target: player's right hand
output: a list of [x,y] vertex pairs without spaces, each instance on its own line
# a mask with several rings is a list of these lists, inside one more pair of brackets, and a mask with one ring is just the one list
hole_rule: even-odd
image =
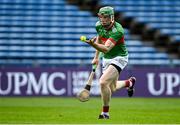
[[94,58],[92,61],[93,66],[94,64],[97,65],[99,64],[99,59]]

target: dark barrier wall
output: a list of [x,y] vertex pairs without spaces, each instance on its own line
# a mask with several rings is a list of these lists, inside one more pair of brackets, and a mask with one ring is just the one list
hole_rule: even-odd
[[[91,67],[73,67],[43,68],[35,68],[15,67],[13,68],[0,68],[0,96],[75,96],[84,86],[87,80],[90,73]],[[144,68],[141,67],[137,68],[133,68],[124,70],[121,75],[120,79],[126,79],[132,75],[136,77],[137,79],[135,96],[140,97],[180,97],[180,68],[148,68],[150,67]],[[98,69],[95,78],[93,82],[93,86],[91,91],[91,95],[98,96],[100,95],[100,90],[98,82],[98,79],[101,73]],[[126,98],[127,94],[126,89],[123,89],[113,94],[113,96],[121,96],[119,97],[125,96]]]

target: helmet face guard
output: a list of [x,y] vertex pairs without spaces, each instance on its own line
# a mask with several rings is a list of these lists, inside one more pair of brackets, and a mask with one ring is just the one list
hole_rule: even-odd
[[113,16],[107,15],[98,14],[99,19],[101,24],[104,26],[109,26],[112,22],[113,18],[111,17]]

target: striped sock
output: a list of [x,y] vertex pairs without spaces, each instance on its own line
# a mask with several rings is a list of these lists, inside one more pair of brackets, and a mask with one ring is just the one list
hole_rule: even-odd
[[129,80],[125,80],[125,87],[131,87],[132,86],[132,82]]

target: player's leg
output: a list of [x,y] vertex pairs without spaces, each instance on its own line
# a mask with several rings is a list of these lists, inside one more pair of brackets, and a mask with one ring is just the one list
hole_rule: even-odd
[[130,77],[128,80],[124,80],[118,81],[116,83],[116,90],[118,90],[122,88],[125,88],[133,86],[133,85],[135,82],[135,78],[134,77]]
[[112,82],[109,86],[111,90],[111,93],[115,92],[117,90],[116,87],[116,83],[118,79],[118,78]]
[[107,105],[109,105],[109,101],[107,100],[111,100],[107,98],[108,95],[108,98],[110,94],[111,96],[111,92],[110,87],[111,83],[113,83],[113,81],[117,80],[117,79],[119,75],[115,67],[111,65],[109,65],[109,66],[103,74],[100,79],[100,83],[102,95],[102,98],[106,98],[102,100],[104,100],[104,104]]
[[122,88],[126,88],[128,93],[128,96],[131,97],[133,96],[134,92],[134,87],[136,80],[136,78],[135,77],[131,77],[127,80],[125,80],[117,81],[117,80],[112,82],[115,82],[111,84],[110,87],[111,91],[114,92]]
[[101,93],[101,95],[103,103],[103,107],[101,115],[100,114],[99,118],[109,118],[109,105],[111,97],[112,91],[111,93],[110,84],[114,83],[112,82],[118,79],[119,74],[117,70],[114,66],[110,65],[109,65],[107,69],[104,72],[100,79]]
[[[133,96],[134,92],[134,85],[136,81],[135,77],[130,77],[129,79],[125,80],[118,81],[118,79],[113,81],[115,83],[110,84],[110,88],[112,92],[116,92],[115,91],[120,89],[122,88],[126,88],[128,93],[128,96],[131,97]],[[111,64],[112,65],[116,68],[119,74],[119,76],[121,72],[127,64],[127,62],[126,58],[120,58],[118,59],[117,57],[117,60],[113,60]]]
[[122,88],[124,88],[129,87],[129,86],[131,83],[130,84],[128,80],[124,80],[118,81],[119,80],[115,80],[111,83],[113,84],[110,84],[110,88],[112,92],[114,92],[121,89]]
[[[114,92],[118,89],[121,88],[125,87],[124,86],[124,82],[120,81],[118,81],[118,78],[117,76],[117,79],[113,79],[115,80],[110,84],[111,91]],[[119,76],[122,70],[120,67],[115,64],[110,64],[115,67],[118,72],[118,75]]]

